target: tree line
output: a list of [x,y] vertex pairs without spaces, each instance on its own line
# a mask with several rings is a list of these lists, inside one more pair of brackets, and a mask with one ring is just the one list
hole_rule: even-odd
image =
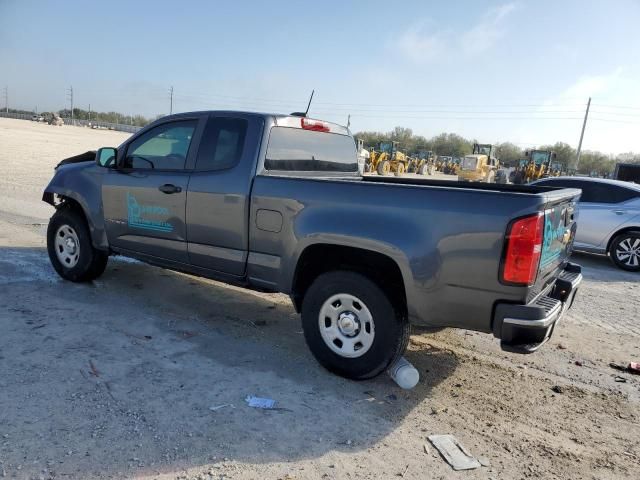
[[[363,131],[355,134],[355,137],[363,140],[365,148],[376,148],[380,142],[391,141],[397,141],[400,150],[412,156],[421,150],[431,150],[437,155],[460,157],[472,153],[474,143],[481,143],[474,139],[468,139],[454,133],[442,133],[430,138],[419,135],[414,135],[410,128],[400,127],[395,127],[391,132],[385,132]],[[634,163],[640,163],[640,154],[631,153],[615,155],[609,155],[596,151],[582,151],[577,173],[606,176],[613,172],[617,162]],[[524,149],[511,142],[503,142],[495,145],[496,155],[504,166],[516,166],[520,160],[526,158]],[[530,146],[529,150],[534,149],[555,151],[556,155],[555,161],[561,164],[564,170],[568,170],[568,166],[576,159],[577,150],[562,141],[551,145]]]

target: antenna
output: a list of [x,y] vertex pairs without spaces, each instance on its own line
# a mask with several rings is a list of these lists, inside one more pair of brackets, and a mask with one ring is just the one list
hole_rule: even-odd
[[308,105],[304,115],[306,117],[310,108],[311,103],[313,98],[314,92],[314,90],[313,89],[308,103]]
[[308,103],[308,104],[307,108],[305,112],[293,112],[289,115],[293,116],[302,117],[306,117],[310,108],[311,102],[313,98],[314,92],[314,90],[313,89]]

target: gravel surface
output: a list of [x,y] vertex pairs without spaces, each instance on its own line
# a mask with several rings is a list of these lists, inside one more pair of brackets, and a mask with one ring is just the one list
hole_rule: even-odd
[[[251,292],[116,257],[111,259],[104,275],[91,284],[80,285],[62,281],[48,264],[44,235],[51,208],[39,200],[58,160],[100,146],[117,146],[127,135],[72,127],[55,127],[0,117],[0,478],[316,479],[320,478],[495,479],[527,478],[600,479],[640,478],[640,377],[611,369],[609,362],[640,361],[640,276],[615,269],[606,258],[577,255],[574,260],[584,266],[585,281],[575,304],[557,328],[554,338],[535,355],[523,356],[502,352],[492,336],[467,331],[414,332],[406,357],[420,370],[421,381],[413,391],[401,391],[386,375],[367,382],[351,382],[329,374],[317,365],[305,346],[299,320],[286,296]],[[452,434],[486,466],[466,472],[454,472],[426,439],[431,434]],[[277,410],[249,409],[244,400],[247,394],[274,398]]]

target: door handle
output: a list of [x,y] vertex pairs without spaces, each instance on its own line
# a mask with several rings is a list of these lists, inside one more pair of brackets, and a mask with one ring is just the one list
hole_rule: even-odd
[[163,193],[168,194],[178,193],[182,191],[182,188],[178,186],[171,184],[164,184],[157,188]]
[[614,213],[617,215],[622,215],[626,214],[626,211],[622,210],[614,210]]

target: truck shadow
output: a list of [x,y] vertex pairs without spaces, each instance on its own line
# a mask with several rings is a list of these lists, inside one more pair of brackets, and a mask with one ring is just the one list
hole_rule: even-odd
[[615,266],[607,256],[574,252],[571,257],[571,261],[577,263],[582,266],[584,278],[592,280],[606,282],[637,281],[640,277],[637,272],[632,272],[623,270]]
[[[60,280],[49,265],[45,249],[0,248],[0,327],[5,334],[0,340],[0,377],[12,388],[3,388],[0,397],[0,430],[11,438],[20,438],[20,444],[5,443],[1,450],[8,475],[20,463],[22,476],[39,476],[44,465],[52,465],[57,475],[86,478],[107,474],[119,477],[153,475],[203,467],[224,459],[258,464],[315,458],[332,451],[355,452],[368,449],[391,434],[415,408],[428,409],[430,393],[454,372],[459,362],[454,353],[430,347],[419,353],[408,351],[407,356],[421,372],[421,383],[409,393],[398,388],[385,374],[369,381],[353,382],[332,375],[317,364],[305,345],[299,318],[284,295],[255,293],[117,258],[111,259],[104,275],[91,284],[75,284]],[[250,409],[244,401],[248,394],[276,399],[276,410]]]

